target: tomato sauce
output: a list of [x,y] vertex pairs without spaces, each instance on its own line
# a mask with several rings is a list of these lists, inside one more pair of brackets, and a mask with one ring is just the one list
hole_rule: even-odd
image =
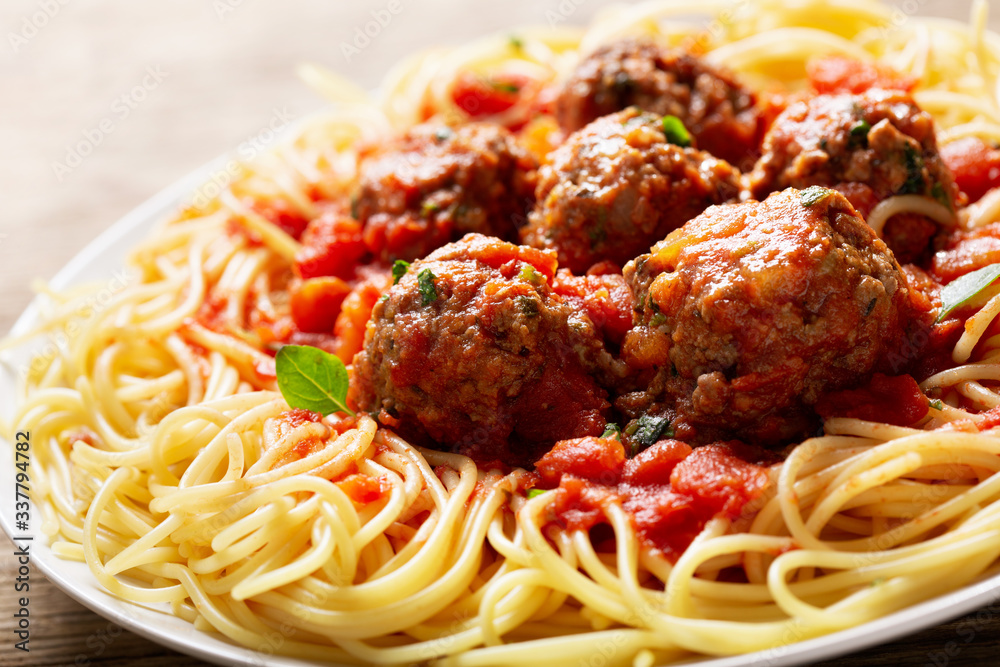
[[807,65],[807,73],[814,89],[821,94],[851,93],[858,94],[874,88],[911,92],[915,87],[918,81],[911,76],[905,75],[885,65],[865,63],[857,60],[841,56],[827,56],[810,61]]
[[604,523],[604,508],[610,503],[618,503],[628,512],[642,543],[675,560],[713,517],[735,519],[754,500],[761,496],[768,482],[767,468],[759,463],[759,454],[738,442],[718,443],[693,449],[687,444],[671,439],[662,440],[628,460],[622,443],[617,438],[589,437],[562,441],[536,463],[540,488],[555,488],[548,515],[550,521],[568,530],[589,530]]
[[893,377],[877,372],[866,386],[856,389],[833,392],[823,397],[817,405],[817,411],[823,418],[840,417],[847,417],[902,426],[912,425],[927,414],[929,404],[928,400],[912,376],[905,375]]
[[952,172],[961,191],[966,194],[970,203],[978,201],[987,191],[1000,185],[1000,149],[989,145],[975,137],[966,137],[941,146],[941,157]]

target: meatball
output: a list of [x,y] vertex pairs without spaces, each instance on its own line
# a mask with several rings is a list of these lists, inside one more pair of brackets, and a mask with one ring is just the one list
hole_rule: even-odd
[[648,40],[626,39],[602,47],[580,62],[563,87],[556,101],[556,115],[561,128],[574,132],[599,117],[633,106],[656,114],[678,116],[696,140],[698,147],[738,165],[755,160],[758,144],[758,113],[753,93],[741,86],[730,73],[712,66],[683,49],[666,49]]
[[893,256],[840,193],[819,187],[801,191],[789,189],[761,201],[713,207],[656,245],[652,252],[629,263],[623,271],[636,298],[637,326],[625,337],[625,361],[638,370],[651,369],[654,374],[648,386],[622,398],[631,410],[673,412],[677,435],[698,442],[736,436],[769,445],[805,435],[814,423],[812,407],[824,393],[863,383],[900,340],[908,301],[906,280]]
[[[894,195],[913,194],[931,197],[954,211],[960,195],[951,173],[939,154],[931,116],[919,108],[908,94],[899,91],[872,90],[860,95],[822,95],[791,105],[776,119],[764,139],[762,156],[748,179],[751,196],[761,199],[769,193],[789,187],[800,188],[817,185],[842,189],[865,215],[863,200],[880,201]],[[925,217],[913,214],[900,214],[887,221],[882,236],[899,261],[905,264],[925,258],[931,249],[930,242],[937,230],[936,224]],[[843,189],[850,184],[863,184],[863,188]]]
[[417,126],[395,141],[378,148],[362,159],[359,169],[360,189],[355,203],[356,215],[363,224],[365,243],[379,259],[388,262],[398,259],[410,260],[424,256],[431,251],[471,231],[516,241],[517,233],[534,201],[535,163],[533,158],[517,144],[512,134],[500,126],[488,124],[469,124],[454,128],[437,125]]
[[555,254],[472,233],[410,265],[407,272],[375,308],[366,332],[364,350],[355,356],[352,398],[361,410],[379,412],[381,421],[420,443],[432,442],[487,463],[499,460],[508,465],[530,465],[557,440],[602,434],[609,405],[605,392],[590,375],[605,353],[593,325],[584,313],[576,311],[551,289],[556,266]]
[[537,192],[538,204],[521,233],[523,242],[532,246],[557,250],[560,264],[580,274],[598,261],[607,260],[623,265],[709,206],[734,199],[739,195],[740,175],[731,165],[705,152],[668,143],[660,119],[633,108],[600,118],[574,134],[552,154],[549,162],[540,168]]

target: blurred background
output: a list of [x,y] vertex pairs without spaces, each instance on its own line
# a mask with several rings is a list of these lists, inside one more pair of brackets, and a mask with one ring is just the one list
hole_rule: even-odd
[[[271,0],[171,0],[165,3],[118,0],[3,0],[0,9],[0,332],[6,333],[31,298],[29,283],[35,277],[47,279],[108,225],[166,186],[205,163],[272,128],[322,108],[325,102],[296,78],[293,68],[303,60],[321,63],[371,90],[395,61],[416,50],[440,44],[458,44],[495,31],[528,24],[587,23],[607,0],[393,0],[401,9],[363,46],[354,51],[356,33],[389,5],[389,0]],[[5,536],[0,539],[0,665],[203,665],[132,635],[84,609],[38,576],[33,576],[31,654],[13,650],[11,608],[14,603],[12,546]],[[832,664],[994,664],[1000,654],[1000,604],[979,614],[971,642],[961,630],[961,621]],[[973,0],[894,0],[903,13],[967,18]],[[1000,30],[1000,3],[991,2],[991,29]]]

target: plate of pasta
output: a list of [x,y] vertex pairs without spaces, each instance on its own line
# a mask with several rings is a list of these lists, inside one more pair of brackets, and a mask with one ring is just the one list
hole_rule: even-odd
[[138,208],[90,245],[47,286],[3,342],[3,449],[16,465],[0,472],[3,484],[30,492],[31,510],[0,507],[1,526],[61,589],[122,626],[208,661],[246,665],[803,664],[880,643],[993,603],[1000,597],[1000,38],[985,28],[987,3],[977,2],[968,23],[906,16],[881,4],[848,0],[701,2],[679,1],[609,7],[586,29],[518,27],[458,48],[428,50],[401,62],[371,96],[320,67],[304,66],[299,75],[333,102],[329,110],[302,120],[220,186],[211,164]]

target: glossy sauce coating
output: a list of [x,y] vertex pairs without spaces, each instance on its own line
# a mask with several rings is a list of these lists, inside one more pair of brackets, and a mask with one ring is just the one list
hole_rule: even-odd
[[631,409],[675,411],[677,433],[701,441],[737,436],[775,444],[805,434],[813,421],[811,407],[823,393],[855,385],[870,375],[881,358],[902,337],[904,311],[908,303],[906,280],[894,258],[840,193],[820,189],[818,199],[806,199],[806,194],[790,188],[763,201],[713,207],[624,268],[637,301],[637,328],[626,339],[625,352],[636,356],[635,364],[653,369],[654,377],[629,398]]
[[668,49],[648,40],[624,39],[602,47],[580,62],[564,85],[556,102],[556,116],[561,126],[568,131],[578,130],[597,118],[634,106],[660,116],[676,115],[694,136],[698,147],[738,166],[752,163],[757,154],[758,113],[754,94],[738,83],[731,73],[713,66],[691,53],[680,49]]
[[534,159],[517,144],[509,131],[499,126],[483,123],[452,127],[436,124],[421,125],[413,128],[394,141],[375,149],[363,158],[360,165],[359,188],[355,205],[358,220],[364,225],[364,242],[377,258],[388,264],[396,259],[413,260],[424,256],[436,248],[472,232],[514,240],[534,201]]
[[540,169],[537,193],[538,203],[521,235],[524,244],[557,250],[561,266],[581,274],[598,261],[607,260],[620,266],[711,205],[735,200],[739,193],[740,175],[731,165],[705,152],[668,143],[659,118],[631,108],[599,119],[569,137]]
[[[754,198],[762,199],[770,193],[789,187],[802,189],[812,185],[833,187],[848,183],[864,184],[876,203],[893,195],[914,194],[929,197],[954,210],[962,201],[952,176],[939,154],[931,116],[917,107],[909,95],[898,91],[871,90],[861,94],[821,95],[791,105],[778,117],[765,136],[762,155],[749,178],[749,191]],[[937,230],[936,223],[922,216],[898,215],[888,221],[882,235],[901,263],[925,259],[931,250],[930,242]]]
[[604,354],[598,334],[585,313],[577,312],[552,289],[551,283],[556,266],[554,254],[479,235],[468,235],[459,242],[448,244],[410,266],[408,271],[375,307],[365,337],[364,350],[355,357],[351,397],[362,411],[385,412],[402,434],[426,444],[429,440],[482,462],[499,459],[510,465],[528,465],[559,438],[599,434],[603,430],[609,403],[592,375]]
[[542,488],[555,488],[549,511],[549,520],[569,530],[589,530],[604,522],[604,508],[611,503],[620,504],[631,516],[640,540],[674,561],[713,517],[718,516],[734,519],[765,490],[768,477],[758,453],[737,442],[710,444],[693,450],[685,443],[669,439],[659,441],[633,458],[626,458],[622,442],[613,438],[583,438],[558,442],[536,465]]

